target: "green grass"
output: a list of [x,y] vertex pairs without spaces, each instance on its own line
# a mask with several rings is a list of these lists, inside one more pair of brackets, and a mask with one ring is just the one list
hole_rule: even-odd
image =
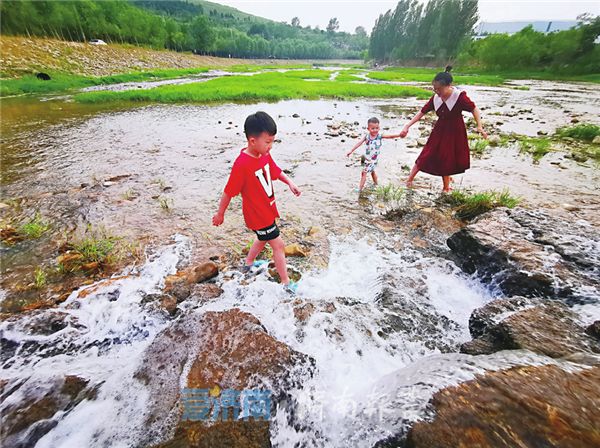
[[50,227],[50,225],[42,220],[41,216],[37,213],[31,220],[26,223],[21,225],[18,229],[18,233],[23,236],[30,239],[36,239],[42,236]]
[[361,72],[358,70],[345,70],[339,72],[335,79],[335,81],[341,82],[362,81],[363,79],[356,76],[354,75]]
[[[424,82],[431,83],[433,79],[439,70],[423,68],[402,68],[392,67],[381,71],[369,72],[367,76],[372,79],[387,81],[410,82]],[[494,74],[457,74],[453,73],[454,84],[460,85],[462,84],[495,86],[503,84],[506,81],[504,77]]]
[[51,81],[45,81],[39,80],[33,75],[27,75],[18,79],[2,79],[0,82],[0,97],[25,94],[40,94],[65,91],[100,85],[114,84],[128,82],[135,82],[162,79],[171,79],[206,72],[210,69],[208,68],[193,68],[191,69],[156,69],[147,71],[127,73],[115,75],[98,77],[87,77],[57,72],[47,72],[51,77]]
[[511,196],[509,191],[506,189],[500,192],[494,190],[473,193],[461,190],[455,190],[450,193],[442,197],[443,201],[454,208],[456,217],[465,221],[470,220],[481,214],[498,207],[504,207],[513,208],[520,202],[519,198]]
[[475,139],[470,139],[469,144],[470,150],[473,155],[477,157],[482,157],[485,152],[485,151],[489,146],[489,145],[488,141],[480,138],[473,138]]
[[582,124],[584,123],[571,126],[561,128],[557,130],[556,134],[561,137],[568,137],[589,142],[591,142],[595,137],[600,135],[600,126],[592,124]]
[[276,101],[290,99],[311,99],[328,98],[345,99],[365,97],[385,98],[408,97],[416,97],[420,99],[430,98],[430,92],[421,88],[406,86],[359,84],[323,80],[319,81],[306,81],[291,72],[285,73],[265,73],[242,78],[235,76],[219,78],[201,83],[165,86],[143,91],[139,90],[116,92],[88,92],[75,95],[75,100],[82,103],[100,103],[124,101],[173,103],[184,102],[195,102],[204,103],[234,101],[245,102],[268,101]]
[[404,193],[404,188],[400,187],[390,183],[384,186],[378,186],[375,190],[375,196],[379,199],[385,202],[394,201],[399,201],[403,197]]
[[44,287],[47,283],[47,275],[44,269],[38,266],[35,270],[34,273],[34,285],[36,289],[40,289]]
[[83,263],[97,262],[102,264],[111,262],[116,243],[117,238],[109,235],[92,233],[77,241],[73,242],[73,246],[75,251],[83,256]]
[[230,67],[224,68],[222,69],[229,72],[254,72],[264,70],[289,69],[312,69],[314,65],[308,64],[277,64],[261,65],[244,64],[240,65],[234,65]]
[[532,157],[534,162],[538,163],[541,158],[547,154],[552,150],[552,141],[548,138],[524,137],[520,137],[518,141],[519,147],[520,152],[530,154]]

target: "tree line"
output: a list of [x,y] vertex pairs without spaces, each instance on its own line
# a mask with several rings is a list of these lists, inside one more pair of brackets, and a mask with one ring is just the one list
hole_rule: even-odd
[[3,34],[50,37],[74,41],[86,41],[92,39],[101,39],[107,42],[125,43],[222,56],[268,58],[346,58],[353,59],[365,57],[369,39],[363,29],[354,34],[337,32],[338,22],[333,18],[327,31],[300,26],[298,18],[293,25],[273,22],[248,16],[241,18],[228,13],[219,13],[216,9],[206,10],[202,6],[184,1],[120,0],[80,0],[67,2],[42,0],[3,0],[0,4],[0,25]]
[[460,65],[500,71],[549,69],[582,74],[600,72],[600,45],[595,43],[600,33],[600,18],[587,15],[581,17],[578,26],[569,30],[550,33],[537,32],[530,26],[513,35],[503,34],[493,34],[481,39],[474,38],[473,29],[478,19],[478,0],[430,0],[426,6],[416,0],[400,0],[395,9],[380,15],[372,31],[369,46],[369,55],[376,60],[391,63],[434,63],[441,65],[457,59]]

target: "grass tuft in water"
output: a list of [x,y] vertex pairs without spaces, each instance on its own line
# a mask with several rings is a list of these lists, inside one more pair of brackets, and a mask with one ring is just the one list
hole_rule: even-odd
[[100,264],[111,264],[114,260],[114,251],[118,238],[114,236],[110,235],[105,232],[95,232],[88,228],[86,235],[82,238],[73,242],[72,244],[76,253],[82,255],[82,263],[87,263],[96,262]]
[[473,193],[462,190],[455,190],[448,194],[442,196],[442,202],[446,203],[455,208],[455,214],[457,218],[467,221],[495,208],[502,207],[513,208],[520,203],[520,198],[511,195],[508,189],[499,192],[494,190]]
[[23,236],[30,239],[36,239],[41,237],[46,231],[50,229],[50,225],[42,220],[40,213],[36,213],[34,217],[30,221],[26,223],[21,225],[18,229],[18,233]]
[[600,126],[592,124],[582,124],[584,123],[571,126],[561,128],[557,130],[556,134],[561,137],[568,137],[589,142],[591,142],[595,137],[600,135]]
[[34,273],[34,287],[37,289],[42,289],[47,283],[47,275],[44,269],[43,268],[38,266],[35,270]]
[[552,141],[548,138],[522,137],[519,140],[519,149],[521,153],[526,153],[531,155],[533,159],[534,163],[538,163],[542,158],[552,150]]
[[403,197],[404,193],[404,188],[400,187],[390,183],[384,186],[377,186],[374,192],[376,197],[381,200],[385,202],[394,201],[399,201]]

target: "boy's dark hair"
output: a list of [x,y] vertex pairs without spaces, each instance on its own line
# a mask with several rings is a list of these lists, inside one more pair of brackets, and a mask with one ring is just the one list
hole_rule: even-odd
[[445,71],[439,73],[435,76],[433,81],[441,84],[445,86],[449,85],[453,82],[453,78],[450,72],[453,66],[450,65],[446,66]]
[[379,124],[379,122],[378,118],[374,117],[373,117],[368,120],[368,124],[373,123],[375,123]]
[[247,138],[251,137],[255,137],[259,136],[262,132],[266,132],[268,134],[272,136],[277,133],[277,126],[275,122],[271,116],[264,112],[260,111],[255,113],[248,116],[245,121],[244,126],[244,131]]

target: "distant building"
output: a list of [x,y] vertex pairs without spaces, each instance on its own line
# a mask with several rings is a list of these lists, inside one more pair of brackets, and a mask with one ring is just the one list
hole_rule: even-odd
[[475,28],[475,38],[478,39],[485,37],[486,35],[498,33],[513,34],[518,32],[531,24],[535,31],[546,33],[567,30],[578,25],[578,21],[523,21],[521,22],[480,22]]

